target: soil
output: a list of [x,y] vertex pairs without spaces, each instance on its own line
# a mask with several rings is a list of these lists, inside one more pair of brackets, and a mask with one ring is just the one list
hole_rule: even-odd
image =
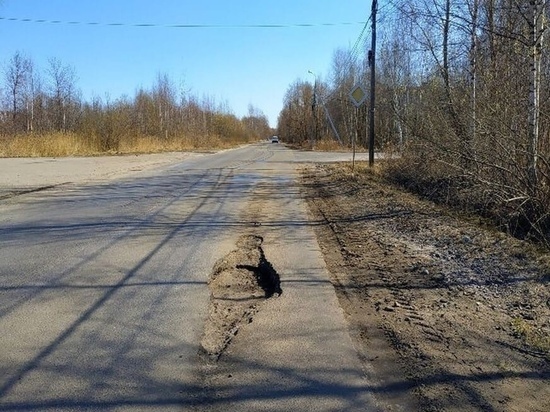
[[278,296],[282,293],[279,276],[270,263],[266,260],[262,245],[264,239],[258,235],[241,235],[237,243],[237,248],[219,260],[214,266],[208,282],[210,293],[209,314],[201,341],[201,351],[209,360],[216,361],[227,347],[242,325],[251,322],[260,307],[260,303],[274,296]]
[[550,274],[548,252],[497,231],[477,217],[465,216],[421,199],[385,182],[383,178],[361,166],[353,175],[347,165],[321,165],[308,167],[303,174],[302,183],[316,229],[316,233],[341,304],[345,312],[367,375],[374,382],[380,382],[380,397],[388,406],[387,410],[395,410],[400,396],[414,396],[424,411],[550,411]]

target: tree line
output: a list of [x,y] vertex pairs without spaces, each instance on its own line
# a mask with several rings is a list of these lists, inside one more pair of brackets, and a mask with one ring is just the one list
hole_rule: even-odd
[[183,86],[179,87],[167,74],[159,74],[151,88],[138,88],[133,97],[125,96],[112,100],[108,97],[94,97],[89,100],[83,99],[77,84],[78,77],[74,68],[55,58],[49,59],[46,68],[40,71],[32,59],[17,51],[3,66],[3,81],[0,117],[0,135],[5,143],[15,136],[21,139],[52,134],[75,134],[99,152],[118,151],[121,145],[131,149],[133,143],[142,138],[154,139],[161,147],[165,142],[185,141],[188,146],[203,147],[219,144],[251,141],[268,136],[271,132],[266,116],[258,109],[250,104],[247,116],[239,118],[233,114],[227,104],[220,104],[208,96],[200,98],[186,90]]
[[[391,163],[391,178],[431,198],[477,211],[494,218],[505,228],[521,237],[550,238],[550,105],[549,96],[550,67],[547,36],[549,5],[547,0],[389,0],[380,11],[380,44],[376,53],[376,110],[375,115],[376,149],[400,153],[400,160]],[[356,110],[349,100],[348,94],[354,84],[368,85],[370,70],[367,52],[358,54],[356,50],[341,49],[334,52],[330,73],[323,79],[298,80],[289,86],[278,122],[279,134],[287,140],[309,144],[324,139],[335,139],[337,134],[345,146],[355,137],[365,146],[368,123],[367,108]]]

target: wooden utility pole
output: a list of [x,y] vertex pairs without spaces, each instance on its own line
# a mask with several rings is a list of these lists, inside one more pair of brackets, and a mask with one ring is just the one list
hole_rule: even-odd
[[377,0],[372,0],[371,18],[372,22],[371,50],[369,50],[368,57],[371,72],[370,85],[370,96],[369,125],[369,165],[371,168],[374,164],[374,153],[375,131],[374,119],[375,105],[375,63],[376,41],[376,22],[377,4]]

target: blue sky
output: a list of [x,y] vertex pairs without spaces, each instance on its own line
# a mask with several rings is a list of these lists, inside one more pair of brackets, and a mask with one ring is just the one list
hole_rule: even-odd
[[[0,64],[3,68],[16,51],[24,53],[43,71],[52,56],[75,68],[78,80],[77,84],[86,100],[94,96],[105,97],[107,93],[113,100],[123,95],[133,96],[138,87],[150,88],[159,73],[166,73],[178,85],[182,83],[196,96],[211,95],[218,103],[227,102],[233,113],[240,117],[246,114],[250,103],[267,114],[271,125],[275,126],[286,88],[298,78],[313,81],[309,69],[321,76],[328,73],[334,50],[339,47],[352,47],[370,13],[370,1],[350,0],[343,1],[331,0],[156,0],[0,0],[0,17],[7,18],[72,22],[125,23],[121,26],[31,22],[0,20]],[[209,28],[176,28],[167,26],[180,24],[226,26]],[[269,24],[289,26],[273,28],[234,27]],[[140,23],[155,24],[155,27],[131,27]],[[357,24],[327,26],[323,23],[349,23]],[[312,24],[314,27],[292,27],[297,24]]]

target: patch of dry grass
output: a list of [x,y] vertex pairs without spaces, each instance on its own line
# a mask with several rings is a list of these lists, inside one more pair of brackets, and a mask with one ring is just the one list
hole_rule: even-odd
[[321,151],[341,151],[345,148],[339,142],[333,139],[322,139],[318,141],[317,141],[315,145],[315,149]]
[[342,176],[352,177],[352,175],[357,176],[362,175],[366,177],[370,177],[383,178],[383,170],[384,166],[382,161],[378,160],[373,167],[369,166],[368,161],[356,161],[354,166],[354,170],[352,171],[352,161],[338,163],[338,164],[331,165],[332,169],[336,173]]
[[235,146],[243,142],[236,142],[224,140],[218,136],[211,135],[198,138],[184,137],[166,139],[162,139],[152,136],[142,136],[124,140],[119,145],[118,153],[151,153],[175,151],[190,151],[200,149],[221,149]]
[[512,322],[512,327],[515,333],[529,345],[537,350],[543,352],[550,360],[550,336],[542,330],[538,329],[534,327],[524,320],[520,318],[515,318]]
[[93,142],[73,133],[51,133],[44,135],[35,134],[31,135],[22,135],[10,136],[1,138],[0,153],[0,157],[56,157],[86,155],[94,155],[100,153],[95,148]]
[[193,137],[176,137],[164,139],[152,136],[139,136],[130,138],[120,139],[116,149],[106,150],[101,149],[102,145],[99,139],[95,137],[87,137],[74,133],[63,133],[56,133],[8,136],[0,137],[0,157],[52,157],[85,156],[140,153],[155,153],[175,151],[188,151],[206,149],[220,149],[233,147],[244,142],[224,139],[216,135]]

